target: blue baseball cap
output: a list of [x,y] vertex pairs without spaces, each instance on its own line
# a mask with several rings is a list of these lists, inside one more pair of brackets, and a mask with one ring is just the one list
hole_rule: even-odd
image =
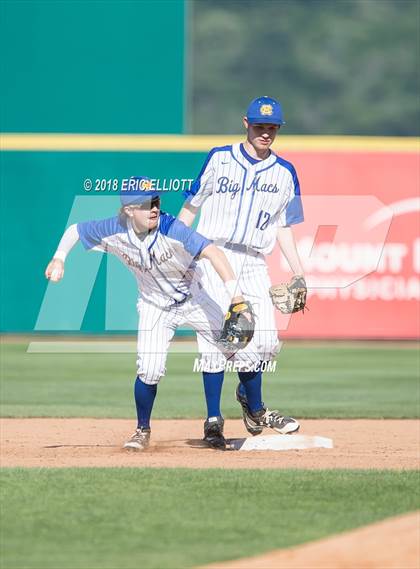
[[282,125],[286,124],[283,118],[282,109],[280,103],[276,100],[267,96],[255,98],[249,105],[246,116],[250,124],[268,124]]
[[151,178],[140,176],[138,177],[134,176],[127,179],[123,180],[120,192],[120,201],[123,206],[132,205],[139,205],[151,200],[156,197],[160,196],[159,190],[153,188]]

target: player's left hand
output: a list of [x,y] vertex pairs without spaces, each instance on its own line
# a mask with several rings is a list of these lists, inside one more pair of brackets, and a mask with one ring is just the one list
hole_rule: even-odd
[[280,310],[284,314],[289,314],[304,310],[306,305],[307,291],[306,283],[304,277],[301,275],[295,275],[288,284],[283,283],[278,285],[272,286],[269,290],[270,296],[275,307]]
[[[219,341],[222,347],[226,350],[232,352],[245,348],[252,339],[255,327],[255,317],[250,303],[243,299],[238,302],[232,302],[225,317],[224,326]],[[238,300],[235,297],[233,301]]]
[[53,258],[48,265],[45,271],[45,275],[47,279],[51,280],[53,282],[58,282],[63,278],[64,274],[64,264],[62,260]]

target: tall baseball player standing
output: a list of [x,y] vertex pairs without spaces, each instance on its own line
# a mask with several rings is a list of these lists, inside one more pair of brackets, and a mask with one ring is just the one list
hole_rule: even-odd
[[[197,178],[185,195],[186,200],[178,218],[190,226],[199,210],[200,218],[197,230],[215,243],[225,253],[238,277],[237,293],[242,294],[252,305],[256,316],[255,339],[261,363],[273,359],[279,348],[273,305],[269,295],[270,281],[264,255],[271,252],[277,240],[295,276],[294,280],[306,288],[302,266],[296,247],[291,225],[304,221],[298,178],[293,165],[275,154],[270,148],[284,120],[280,102],[265,95],[252,101],[242,122],[248,135],[243,143],[213,148],[208,155]],[[236,397],[242,408],[244,422],[248,432],[254,435],[261,433],[264,427],[269,427],[280,433],[292,433],[299,429],[299,421],[266,408],[262,400],[262,375],[261,366],[248,371],[240,371]],[[204,372],[203,379],[207,400],[209,417],[220,415],[220,398],[224,375],[224,363],[202,334],[197,334]],[[230,303],[211,266],[205,260],[200,262],[204,274],[203,283],[210,296],[223,308]]]
[[[210,345],[217,346],[221,330],[226,331],[230,318],[225,319],[225,326],[221,308],[205,292],[197,277],[195,259],[207,258],[221,281],[225,283],[228,297],[232,298],[231,311],[244,316],[245,328],[249,329],[249,306],[241,295],[235,294],[236,277],[225,256],[211,241],[189,228],[169,214],[160,211],[159,192],[152,189],[149,178],[139,177],[131,179],[126,191],[121,193],[121,207],[120,214],[112,218],[75,224],[70,226],[65,232],[54,255],[45,272],[47,278],[58,282],[64,275],[64,261],[72,248],[79,239],[87,250],[97,250],[111,253],[118,257],[135,275],[141,295],[138,302],[139,313],[137,375],[134,387],[138,424],[135,433],[125,444],[125,448],[133,450],[144,450],[150,443],[150,419],[159,381],[164,374],[168,347],[177,327],[187,322],[203,336]],[[219,435],[224,425],[219,421],[208,421],[205,425],[205,439],[209,445],[218,448],[225,448],[225,439]],[[252,336],[252,329],[250,334],[245,334],[245,345]],[[235,356],[240,359],[240,351]]]

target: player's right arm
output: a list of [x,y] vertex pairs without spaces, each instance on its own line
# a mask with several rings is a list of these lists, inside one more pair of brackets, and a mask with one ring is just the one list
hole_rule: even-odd
[[49,263],[45,271],[46,278],[54,282],[57,282],[63,278],[64,274],[64,263],[67,256],[79,239],[79,235],[77,225],[73,224],[67,228],[61,239],[56,251],[52,259]]
[[203,203],[212,192],[215,173],[215,161],[214,157],[219,148],[213,148],[208,155],[202,167],[198,176],[189,189],[182,193],[186,199],[183,207],[178,215],[178,219],[188,226],[191,226],[195,218],[198,211]]
[[186,202],[180,211],[178,215],[178,219],[183,222],[186,226],[190,227],[193,223],[199,208],[197,207],[192,206],[189,202]]
[[65,232],[52,259],[46,268],[45,275],[47,279],[56,282],[62,279],[64,275],[64,264],[67,256],[76,243],[80,240],[86,250],[94,250],[107,251],[106,239],[120,232],[125,232],[125,228],[120,223],[118,216],[110,218],[94,221],[87,221],[69,226]]

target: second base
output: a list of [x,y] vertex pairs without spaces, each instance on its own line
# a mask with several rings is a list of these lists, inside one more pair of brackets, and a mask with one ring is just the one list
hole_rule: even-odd
[[231,439],[230,442],[231,449],[243,451],[264,450],[299,450],[313,448],[333,448],[333,439],[317,436],[295,435],[282,435],[278,435],[262,436],[258,436],[250,438],[238,439]]

